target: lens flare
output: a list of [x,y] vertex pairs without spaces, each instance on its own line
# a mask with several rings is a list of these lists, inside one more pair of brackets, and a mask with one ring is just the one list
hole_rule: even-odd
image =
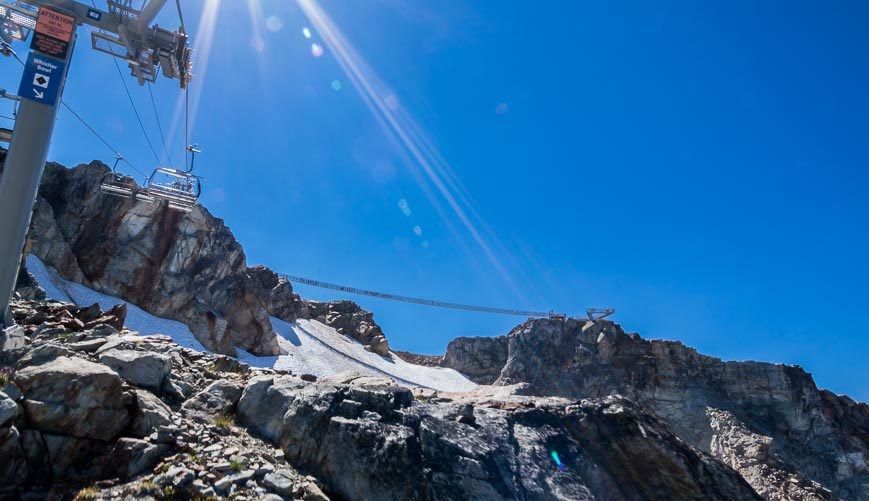
[[550,455],[555,463],[559,471],[563,471],[565,467],[563,463],[561,461],[557,452],[558,451],[552,450],[554,451],[551,451]]
[[[477,212],[467,191],[427,134],[411,115],[397,101],[387,103],[387,97],[392,95],[388,88],[359,54],[316,0],[295,0],[330,51],[379,124],[390,137],[403,147],[402,153],[414,160],[407,165],[449,229],[455,233],[454,218],[458,220],[501,279],[519,300],[526,302],[522,292],[513,279],[514,273],[508,272],[498,255],[506,256],[508,262],[512,260],[507,251]],[[452,218],[444,211],[443,202],[452,210]],[[474,261],[479,253],[468,251],[469,257]],[[465,245],[465,239],[460,237],[456,239],[460,245]]]
[[316,43],[312,43],[311,46],[311,55],[316,58],[317,58],[321,57],[324,53],[324,48],[320,45]]
[[340,81],[338,80],[334,80],[331,82],[331,86],[334,91],[339,91],[342,89],[342,85]]
[[390,94],[384,99],[384,103],[390,111],[397,111],[399,107],[399,100],[394,94]]
[[400,209],[404,215],[409,217],[412,213],[408,203],[405,199],[401,199],[400,201],[399,199],[398,205]]
[[302,31],[303,35],[306,39],[310,39],[312,35],[311,36],[311,32],[308,27],[304,27]]
[[282,21],[278,17],[274,16],[270,16],[266,21],[266,28],[271,32],[275,33],[281,30],[283,26]]

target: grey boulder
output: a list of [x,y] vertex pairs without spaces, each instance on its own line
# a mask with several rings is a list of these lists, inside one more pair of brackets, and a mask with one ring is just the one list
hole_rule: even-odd
[[130,423],[130,417],[126,405],[129,399],[123,392],[120,377],[108,367],[81,359],[61,356],[42,364],[23,368],[15,374],[15,381],[22,390],[24,411],[29,422],[34,428],[45,432],[107,441],[113,438]]
[[100,354],[99,358],[100,362],[108,366],[119,374],[121,378],[130,381],[133,385],[152,390],[159,391],[165,379],[171,371],[171,358],[164,354],[147,351],[143,351],[119,349],[111,349]]
[[111,453],[111,463],[116,468],[116,472],[123,478],[132,478],[144,472],[153,468],[160,459],[161,455],[168,449],[168,446],[158,444],[154,445],[144,441],[132,438],[122,438],[117,441]]
[[169,407],[164,404],[161,400],[148,391],[142,390],[136,392],[137,397],[135,409],[131,425],[131,431],[134,436],[139,437],[146,437],[161,426],[171,424],[172,413]]
[[183,404],[183,409],[208,417],[212,417],[220,415],[227,415],[233,410],[243,391],[243,386],[239,383],[233,381],[221,380],[211,384],[202,391],[194,395]]

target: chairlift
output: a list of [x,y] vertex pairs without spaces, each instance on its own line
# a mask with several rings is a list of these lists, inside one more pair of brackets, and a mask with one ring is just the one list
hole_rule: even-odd
[[148,194],[158,199],[166,200],[170,209],[189,213],[196,204],[201,193],[201,187],[200,178],[192,173],[194,165],[195,155],[201,151],[196,149],[196,145],[191,145],[186,148],[191,154],[191,162],[188,169],[182,170],[165,167],[157,167],[145,183]]
[[147,191],[140,188],[131,176],[117,172],[118,163],[124,158],[120,155],[115,158],[115,163],[111,171],[106,173],[101,177],[100,184],[100,192],[123,198],[146,202],[153,203],[154,199]]

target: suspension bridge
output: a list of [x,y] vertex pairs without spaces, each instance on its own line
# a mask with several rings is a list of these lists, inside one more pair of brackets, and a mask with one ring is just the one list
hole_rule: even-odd
[[[550,310],[549,312],[472,305],[422,298],[393,294],[326,282],[309,278],[278,273],[278,276],[291,282],[358,295],[434,307],[486,313],[520,316],[535,318],[542,318],[565,319],[567,315]],[[598,320],[614,314],[615,310],[611,308],[586,308],[586,315],[589,320]]]

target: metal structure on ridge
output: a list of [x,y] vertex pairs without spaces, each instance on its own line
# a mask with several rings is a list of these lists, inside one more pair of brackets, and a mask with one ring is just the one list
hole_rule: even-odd
[[[0,0],[0,55],[15,57],[25,67],[17,96],[3,92],[3,96],[20,102],[11,134],[0,131],[0,138],[8,138],[9,146],[0,183],[0,328],[8,330],[16,329],[7,308],[13,292],[30,217],[43,171],[57,114],[57,105],[63,104],[117,155],[114,169],[103,180],[100,189],[104,192],[145,201],[155,200],[148,190],[136,189],[131,177],[119,173],[116,168],[123,158],[78,115],[61,98],[72,59],[78,26],[92,26],[91,43],[94,49],[122,60],[141,86],[155,81],[160,71],[164,77],[178,80],[181,89],[187,89],[191,78],[191,53],[178,2],[181,27],[174,31],[151,24],[168,0],[145,0],[141,9],[134,9],[132,0],[106,0],[107,10],[73,0]],[[198,177],[194,180],[189,171],[181,171],[182,175],[176,177],[180,191],[194,196],[176,195],[163,197],[172,209],[189,211],[199,194]],[[25,61],[16,55],[10,44],[31,38],[30,51]]]

